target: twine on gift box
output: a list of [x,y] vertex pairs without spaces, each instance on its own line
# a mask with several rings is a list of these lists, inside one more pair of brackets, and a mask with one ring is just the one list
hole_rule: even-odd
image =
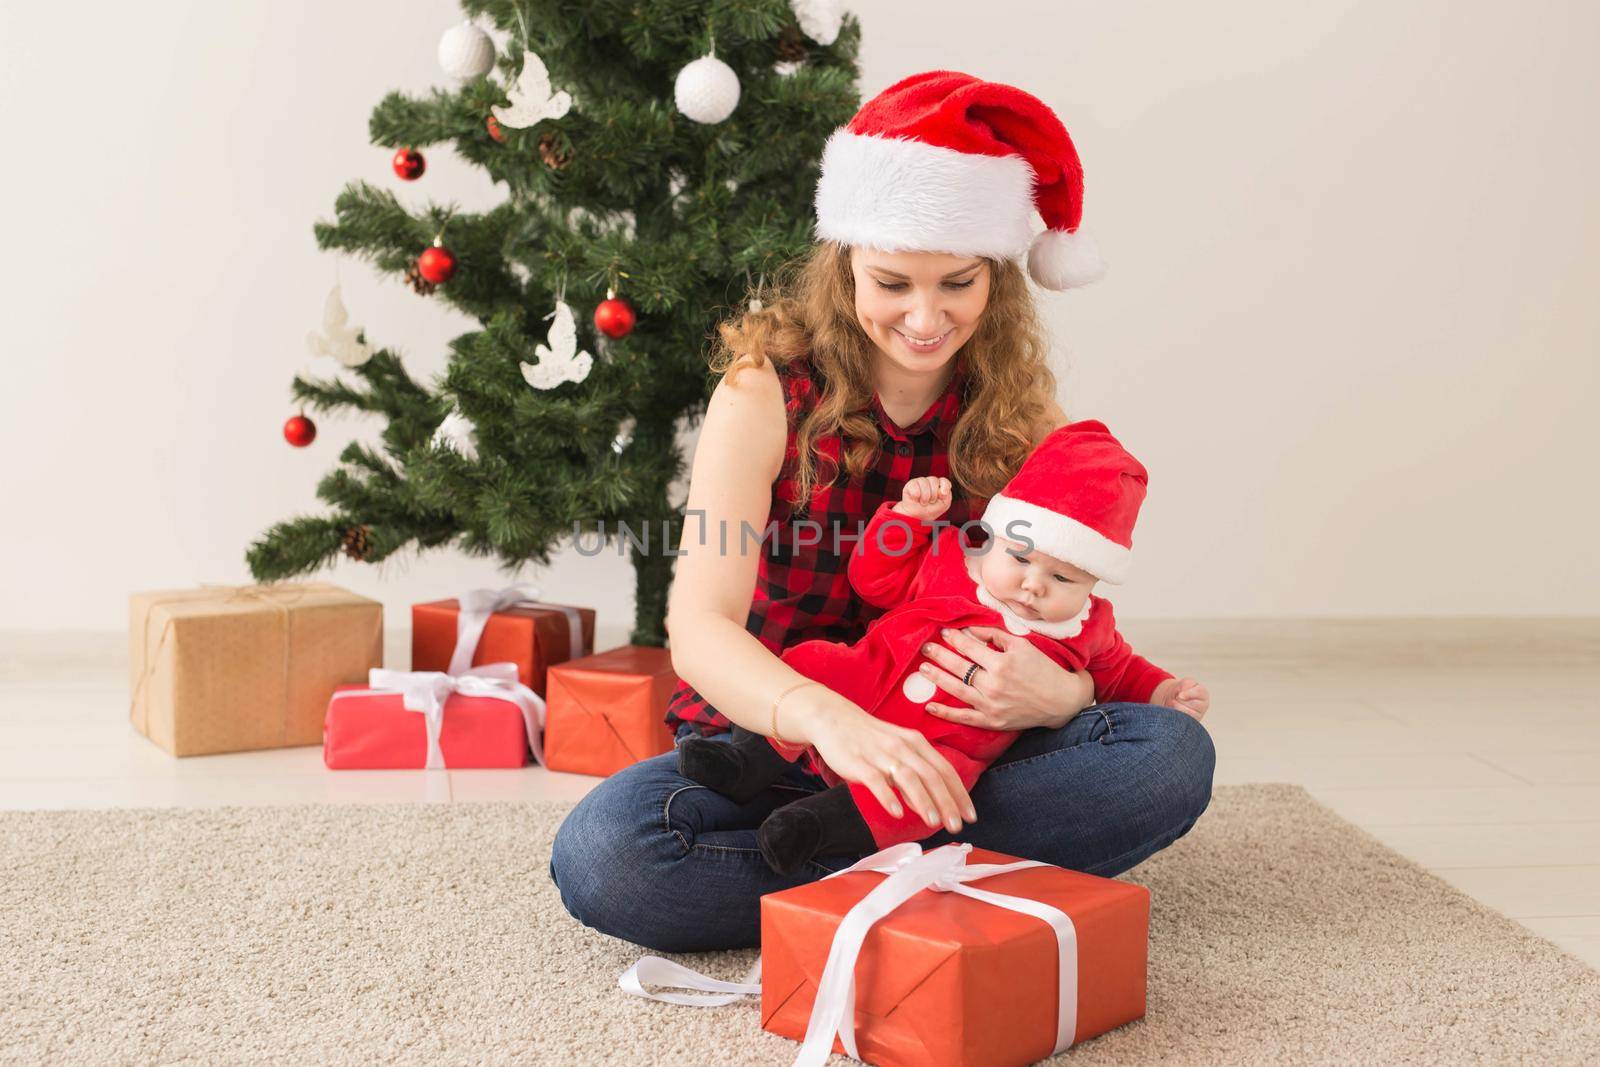
[[[229,591],[229,595],[216,602],[231,603],[240,600],[262,600],[277,608],[283,629],[283,697],[280,730],[280,747],[286,742],[289,710],[291,612],[288,605],[304,596],[314,587],[308,584],[287,582],[233,586],[222,583],[201,583],[200,590]],[[149,735],[149,703],[140,706],[140,699],[176,622],[174,618],[168,618],[155,645],[153,654],[148,632],[149,620],[155,609],[198,599],[192,594],[151,601],[139,626],[145,631],[144,650],[138,680],[131,695],[129,716],[142,734]],[[275,598],[284,593],[293,594],[288,602]]]

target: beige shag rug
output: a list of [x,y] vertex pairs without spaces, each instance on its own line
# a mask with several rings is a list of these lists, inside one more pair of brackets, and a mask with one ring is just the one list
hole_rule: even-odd
[[[788,1064],[799,1046],[760,1030],[756,998],[718,1009],[682,1008],[625,996],[615,982],[642,950],[584,928],[565,913],[547,873],[550,842],[566,804],[399,805],[0,813],[0,1059],[6,1062]],[[1149,886],[1153,896],[1148,1013],[1146,1019],[1071,1050],[1059,1059],[1121,1064],[1586,1061],[1600,1051],[1600,974],[1445,884],[1322,807],[1296,786],[1219,787],[1209,811],[1187,837],[1123,877]],[[719,977],[740,977],[753,952],[674,957]]]

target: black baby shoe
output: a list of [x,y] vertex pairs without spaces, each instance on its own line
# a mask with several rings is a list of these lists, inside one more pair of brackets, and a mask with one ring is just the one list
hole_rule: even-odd
[[817,855],[865,853],[876,848],[871,832],[856,806],[847,786],[840,784],[779,808],[766,818],[757,830],[758,848],[769,867],[779,874],[791,874]]
[[680,742],[677,749],[679,773],[684,777],[741,803],[745,803],[754,798],[765,786],[750,787],[746,782],[747,777],[753,781],[753,777],[745,774],[746,762],[741,751],[733,743],[702,737],[689,737]]
[[781,778],[791,765],[772,746],[765,737],[734,725],[730,740],[714,740],[702,737],[687,737],[678,746],[678,768],[681,775],[741,804],[748,803]]

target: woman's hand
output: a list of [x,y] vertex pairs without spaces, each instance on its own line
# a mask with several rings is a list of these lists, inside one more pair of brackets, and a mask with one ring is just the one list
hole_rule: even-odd
[[[929,712],[951,721],[997,731],[1018,731],[1039,726],[1060,727],[1094,701],[1093,682],[1087,674],[1064,669],[1025,638],[994,627],[976,626],[958,630],[942,630],[942,643],[928,643],[922,652],[932,663],[923,664],[921,671],[941,689],[968,704],[968,708],[929,701],[925,706]],[[979,667],[969,686],[962,681],[972,663]]]
[[820,684],[800,688],[791,699],[795,709],[784,716],[788,726],[780,731],[787,738],[791,730],[814,749],[829,768],[846,781],[863,784],[895,819],[904,814],[895,789],[931,828],[942,825],[954,834],[961,829],[963,816],[968,823],[976,821],[975,809],[956,771],[923,734],[876,719],[852,702]]

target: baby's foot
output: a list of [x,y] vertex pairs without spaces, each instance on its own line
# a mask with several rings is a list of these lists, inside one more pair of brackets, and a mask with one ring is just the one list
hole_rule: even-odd
[[678,745],[679,774],[740,804],[751,802],[783,775],[790,764],[775,752],[764,737],[736,728],[733,741],[721,741],[700,737],[688,737]]
[[744,776],[744,762],[739,751],[731,743],[700,737],[690,737],[682,741],[677,748],[679,773],[688,779],[741,802],[748,799],[733,796]]
[[818,855],[851,854],[864,853],[877,848],[870,829],[856,807],[847,785],[839,784],[778,808],[763,821],[757,831],[758,848],[767,864],[778,874],[791,874]]
[[783,875],[791,874],[813,858],[824,836],[824,829],[821,817],[809,807],[798,803],[792,803],[776,810],[763,821],[757,832],[758,847],[764,859],[772,870]]

